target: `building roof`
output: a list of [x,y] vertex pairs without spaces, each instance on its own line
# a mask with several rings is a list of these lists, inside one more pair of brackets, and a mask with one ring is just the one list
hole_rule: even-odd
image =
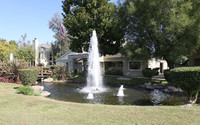
[[41,44],[37,47],[40,48],[44,48],[46,50],[50,51],[51,49],[51,45],[47,44]]
[[51,47],[51,45],[47,44],[40,44],[39,47],[48,48],[50,49]]
[[70,50],[68,51],[63,55],[59,58],[54,61],[65,61],[63,60],[67,61],[68,60],[68,56],[83,56],[89,54],[87,52],[79,53],[73,52]]

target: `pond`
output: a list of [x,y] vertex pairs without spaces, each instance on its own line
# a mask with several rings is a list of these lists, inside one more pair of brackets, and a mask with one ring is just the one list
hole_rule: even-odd
[[112,86],[106,85],[107,91],[102,93],[95,93],[94,95],[94,99],[87,99],[88,94],[86,93],[81,93],[80,90],[82,88],[86,85],[85,84],[65,83],[67,84],[49,83],[40,83],[38,84],[44,86],[44,91],[49,91],[51,94],[49,98],[57,100],[61,100],[64,101],[81,103],[100,104],[121,105],[178,105],[185,104],[187,99],[186,100],[186,95],[182,93],[178,93],[170,94],[166,93],[156,90],[152,91],[148,91],[144,89],[140,88],[128,87],[124,86],[124,96],[123,97],[117,96],[118,91],[120,86]]

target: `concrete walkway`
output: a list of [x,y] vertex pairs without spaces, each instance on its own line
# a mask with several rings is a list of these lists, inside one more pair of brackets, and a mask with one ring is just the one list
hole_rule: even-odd
[[165,74],[160,74],[158,75],[153,77],[152,79],[163,80],[165,80],[164,75]]

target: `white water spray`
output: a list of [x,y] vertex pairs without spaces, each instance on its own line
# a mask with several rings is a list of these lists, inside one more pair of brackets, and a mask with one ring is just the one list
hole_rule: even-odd
[[124,96],[124,94],[123,89],[124,91],[123,85],[121,85],[118,92],[117,96]]
[[86,99],[93,99],[94,97],[93,93],[90,92],[87,97]]
[[13,55],[14,54],[10,53],[10,61],[11,63],[14,59]]
[[98,43],[96,31],[93,31],[92,38],[91,36],[89,50],[88,61],[87,82],[87,86],[82,89],[81,88],[81,92],[90,93],[90,92],[95,93],[103,92],[105,91],[105,87],[104,89],[103,84],[101,70],[99,58],[99,54]]

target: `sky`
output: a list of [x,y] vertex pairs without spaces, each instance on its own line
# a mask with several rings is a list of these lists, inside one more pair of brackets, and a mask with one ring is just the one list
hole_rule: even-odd
[[[0,38],[6,39],[7,41],[14,40],[17,42],[20,40],[22,40],[21,35],[27,34],[26,40],[28,40],[32,42],[34,38],[38,38],[39,44],[50,43],[55,40],[53,37],[54,33],[48,26],[48,22],[53,16],[56,12],[62,13],[62,1],[64,0],[0,0]],[[118,0],[110,0],[110,2],[115,2]]]

